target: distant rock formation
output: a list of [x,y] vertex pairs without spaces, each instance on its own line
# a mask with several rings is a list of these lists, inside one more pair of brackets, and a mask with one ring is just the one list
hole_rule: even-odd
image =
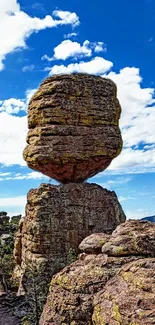
[[117,97],[117,91],[116,86],[110,79],[84,74],[72,74],[70,75],[63,75],[53,76],[43,81],[41,85],[30,101],[28,109],[28,123],[29,131],[27,137],[28,146],[24,149],[24,158],[27,163],[28,167],[41,172],[46,175],[57,180],[62,183],[81,182],[106,169],[114,158],[120,154],[122,147],[122,139],[118,124],[120,116],[121,110]]
[[[117,228],[109,238],[104,234],[94,234],[85,239],[80,246],[83,253],[85,243],[87,243],[85,253],[80,254],[78,260],[65,268],[59,273],[54,276],[51,282],[50,292],[40,321],[40,325],[64,324],[85,325],[91,324],[98,325],[104,324],[115,325],[121,324],[128,325],[153,325],[155,321],[155,283],[154,279],[155,271],[155,226],[150,223],[136,220],[127,222],[118,226]],[[98,249],[98,253],[94,254],[94,244]],[[99,240],[105,242],[101,248]]]

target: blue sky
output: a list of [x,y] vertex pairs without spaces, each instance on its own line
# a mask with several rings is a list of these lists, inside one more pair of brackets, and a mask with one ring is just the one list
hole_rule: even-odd
[[48,182],[48,178],[27,168],[22,156],[22,152],[26,144],[27,122],[27,105],[30,98],[42,80],[48,76],[57,73],[86,72],[109,77],[116,82],[118,89],[118,95],[122,108],[122,114],[120,122],[124,143],[124,147],[120,156],[114,160],[106,171],[89,180],[89,182],[95,182],[111,190],[115,190],[128,218],[140,218],[147,215],[155,215],[155,98],[154,94],[155,84],[155,4],[154,0],[132,0],[128,1],[120,0],[116,1],[112,0],[78,1],[46,0],[34,2],[29,0],[1,0],[0,7],[0,210],[5,210],[11,215],[18,213],[24,214],[26,199],[26,193],[32,188],[36,188],[42,182]]

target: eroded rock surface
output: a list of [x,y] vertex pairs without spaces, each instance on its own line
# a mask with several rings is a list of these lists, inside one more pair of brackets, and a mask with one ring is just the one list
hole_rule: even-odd
[[102,246],[110,239],[110,235],[108,235],[104,233],[94,233],[87,237],[80,243],[79,248],[80,251],[86,253],[101,253]]
[[22,321],[23,317],[28,313],[27,305],[25,301],[24,297],[18,297],[14,294],[9,294],[11,295],[4,295],[0,296],[0,325],[22,325],[24,324]]
[[[130,240],[128,243],[130,254],[122,256],[121,253],[116,256],[112,256],[110,249],[106,254],[92,255],[94,254],[87,254],[70,265],[54,276],[51,282],[50,292],[40,321],[40,325],[64,324],[65,325],[106,325],[153,325],[155,321],[155,250],[149,250],[143,254],[142,249],[140,252],[138,245],[133,251],[133,237],[137,243],[143,240],[145,232],[147,233],[147,243],[151,245],[155,240],[155,225],[147,222],[133,221],[129,221],[119,226],[110,237],[109,244],[115,235],[115,243],[113,240],[113,246],[116,244],[117,249],[122,248],[123,244],[126,245],[125,236],[130,233]],[[107,247],[108,242],[102,246]]]
[[20,266],[22,271],[26,269],[28,265],[35,264],[42,267],[41,275],[45,277],[46,271],[49,278],[55,273],[71,261],[78,252],[78,246],[82,240],[93,232],[100,232],[111,233],[120,223],[125,221],[125,215],[118,201],[115,193],[102,188],[99,185],[83,183],[85,184],[68,184],[64,186],[55,186],[48,184],[41,184],[39,188],[32,190],[28,193],[25,218],[21,222],[19,231],[16,236],[14,252],[16,263]]
[[117,228],[113,233],[108,242],[102,247],[102,251],[104,254],[108,254],[110,256],[122,256],[133,255],[154,256],[155,254],[155,225],[146,221],[140,221],[136,220],[134,221],[128,221],[124,224],[117,227]]
[[122,140],[118,124],[120,116],[121,110],[117,97],[116,85],[110,79],[84,74],[75,74],[71,75],[60,75],[47,78],[41,85],[30,101],[28,109],[28,122],[29,130],[27,138],[28,145],[24,151],[24,157],[29,167],[57,180],[63,183],[80,182],[107,168],[111,162],[120,152],[122,148]]
[[155,272],[155,258],[145,258],[128,264],[122,267],[119,273],[110,281],[106,285],[103,291],[97,294],[94,300],[94,310],[92,319],[94,325],[103,324],[115,325],[119,324],[128,325],[134,324],[139,325],[153,325],[155,322],[155,278],[154,280]]

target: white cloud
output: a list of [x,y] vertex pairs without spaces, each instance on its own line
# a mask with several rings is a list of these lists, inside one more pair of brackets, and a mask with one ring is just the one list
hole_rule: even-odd
[[[96,183],[101,186],[101,187],[106,188],[110,190],[114,188],[119,187],[119,185],[123,185],[129,183],[132,179],[132,177],[119,177],[113,180],[109,180],[103,183],[104,182],[100,182],[96,180],[97,179],[104,176],[105,174],[105,172],[97,174],[94,178],[95,180],[95,184]],[[93,180],[93,178],[91,178],[90,181],[91,183]]]
[[128,168],[128,172],[132,173],[133,172],[139,173],[143,173],[148,171],[148,167],[153,172],[155,172],[155,149],[151,149],[146,151],[142,150],[135,150],[131,148],[127,148],[122,151],[121,155],[114,160],[113,161],[108,169],[109,170],[115,170],[119,169],[123,172],[127,172],[127,170]]
[[9,114],[5,112],[1,112],[3,113],[0,113],[0,164],[3,164],[7,166],[16,164],[20,164],[21,166],[25,166],[26,164],[23,159],[22,154],[23,150],[26,145],[27,123],[27,116],[22,117],[9,115]]
[[6,172],[4,173],[0,173],[0,177],[5,177],[11,174],[10,172]]
[[66,34],[64,36],[65,40],[66,39],[74,37],[76,37],[78,34],[74,32]]
[[118,198],[119,202],[131,200],[135,200],[138,198],[127,196],[129,197],[125,197],[121,196]]
[[32,71],[34,70],[35,66],[36,65],[31,64],[33,65],[24,66],[22,69],[23,72]]
[[70,57],[86,56],[90,57],[92,53],[92,49],[90,47],[90,43],[87,39],[81,46],[78,42],[74,42],[70,40],[64,40],[63,42],[56,47],[54,49],[54,55],[53,59],[59,60],[60,59],[65,60]]
[[23,101],[19,99],[11,98],[0,102],[0,112],[4,111],[5,112],[9,114],[18,114],[20,110],[21,111],[25,111],[26,110],[26,106],[24,101]]
[[[28,89],[26,92],[26,96],[24,100],[21,100],[13,98],[2,101],[0,101],[0,158],[0,163],[7,166],[17,164],[23,166],[27,165],[23,159],[22,154],[23,150],[26,145],[27,125],[27,116],[20,117],[10,114],[17,114],[21,111],[26,112],[28,103],[30,99],[36,90],[37,89]],[[2,178],[0,174],[1,180],[2,182]]]
[[112,163],[108,169],[110,171],[119,170],[123,172],[133,172],[139,173],[144,172],[148,172],[149,168],[153,173],[155,170],[155,149],[154,145],[155,141],[155,134],[154,130],[155,120],[155,109],[154,88],[142,88],[141,84],[142,78],[140,75],[139,69],[126,67],[117,74],[115,72],[111,72],[106,76],[113,80],[117,84],[118,90],[118,97],[120,101],[122,109],[122,113],[120,123],[120,127],[121,127],[124,145],[124,148],[120,156],[115,159]]
[[99,74],[97,75],[104,73],[108,71],[112,68],[113,64],[112,62],[104,59],[105,58],[99,57],[95,57],[90,61],[86,62],[82,61],[78,63],[74,63],[67,65],[69,66],[60,65],[56,65],[51,68],[48,68],[49,71],[50,69],[50,75],[54,74],[67,73],[79,72],[93,74]]
[[109,184],[115,185],[116,183],[116,185],[121,184],[129,183],[132,179],[132,177],[120,177],[114,180],[109,180],[108,183]]
[[33,95],[36,91],[38,89],[28,89],[25,95],[26,95],[25,99],[22,100],[14,98],[7,99],[3,101],[0,101],[0,112],[6,112],[8,114],[17,114],[21,111],[25,111],[26,112],[29,101]]
[[56,20],[55,23],[57,25],[65,25],[70,24],[74,27],[78,26],[80,23],[79,18],[76,13],[72,13],[69,11],[56,10],[52,12],[54,16],[59,18],[61,20]]
[[94,43],[87,40],[84,41],[82,45],[79,43],[68,39],[63,41],[60,44],[54,48],[54,53],[53,57],[50,58],[49,56],[45,54],[41,59],[44,60],[48,60],[49,62],[55,60],[65,60],[71,57],[72,57],[75,59],[79,58],[80,57],[90,57],[93,53],[93,51],[98,53],[102,51],[105,51],[104,44],[103,42],[98,42]]
[[0,207],[5,207],[5,206],[9,208],[10,207],[25,207],[26,203],[26,196],[17,196],[17,197],[1,198],[0,199]]
[[126,210],[125,212],[127,219],[141,219],[148,216],[154,215],[154,212],[152,211],[142,209],[139,209],[135,210]]
[[96,53],[103,52],[103,51],[106,52],[107,50],[107,49],[104,43],[102,42],[96,42],[98,43],[94,43],[94,50]]
[[[41,58],[41,60],[46,60],[50,62],[53,61],[53,56],[52,58],[45,54],[45,56],[44,54]],[[46,70],[46,69],[45,68],[45,70]]]
[[27,89],[26,92],[26,101],[25,99],[27,106],[29,102],[34,93],[37,91],[37,88],[33,88],[35,89]]
[[3,61],[4,61],[7,54],[12,52],[20,48],[26,48],[26,39],[33,33],[43,29],[55,27],[61,25],[65,25],[69,24],[76,27],[79,23],[79,19],[76,14],[71,12],[58,10],[53,12],[53,17],[49,15],[42,19],[35,17],[31,17],[19,8],[20,6],[17,0],[11,0],[7,1],[5,0],[1,0],[0,9],[0,70],[4,69],[4,65]]
[[[31,172],[26,174],[17,173],[17,174],[10,173],[8,174],[12,174],[8,176],[0,179],[1,181],[12,180],[19,180],[28,179],[26,180],[33,179],[37,180],[44,179],[49,180],[49,177],[46,176],[41,173],[37,172],[33,171],[35,172]],[[0,173],[0,176],[4,177],[3,176],[5,175],[1,175]]]

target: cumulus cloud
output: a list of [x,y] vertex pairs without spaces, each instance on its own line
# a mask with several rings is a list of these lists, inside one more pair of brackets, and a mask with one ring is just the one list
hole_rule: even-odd
[[59,19],[60,20],[56,20],[55,23],[56,27],[58,25],[67,25],[69,24],[73,26],[74,27],[78,26],[80,23],[79,18],[75,12],[71,13],[70,11],[54,10],[56,11],[53,11],[53,15],[54,17],[58,17]]
[[26,204],[26,196],[18,196],[14,197],[10,197],[4,198],[0,198],[0,207],[24,207]]
[[11,98],[3,101],[0,101],[0,112],[4,111],[5,112],[9,114],[18,114],[20,110],[21,111],[25,111],[26,110],[26,106],[25,102],[19,99]]
[[[37,180],[44,179],[48,180],[50,178],[46,176],[41,173],[37,172],[33,171],[35,172],[26,173],[28,174],[16,173],[0,173],[0,181],[21,180],[25,179],[26,180],[34,179]],[[4,175],[7,174],[9,175]]]
[[94,52],[99,53],[100,52],[104,52],[102,51],[106,52],[107,50],[107,48],[103,42],[97,42],[95,43],[94,44]]
[[33,88],[35,89],[27,89],[26,92],[26,97],[25,101],[28,106],[28,104],[29,102],[34,93],[37,91],[37,88]]
[[103,51],[105,51],[104,43],[102,42],[96,42],[94,43],[87,40],[84,41],[82,45],[79,43],[68,39],[61,42],[58,46],[54,48],[54,53],[53,57],[50,58],[49,56],[45,54],[42,58],[42,60],[48,60],[49,62],[55,60],[65,60],[71,57],[72,57],[75,59],[79,58],[80,57],[90,57],[93,53],[93,52],[97,53]]
[[27,118],[26,116],[22,117],[16,116],[11,115],[5,112],[1,112],[3,113],[0,113],[0,164],[6,165],[7,166],[11,165],[18,164],[22,166],[25,166],[26,164],[23,159],[22,155],[23,149],[26,144],[27,122]]
[[155,134],[154,130],[155,120],[155,109],[154,88],[144,88],[141,86],[142,78],[140,75],[140,72],[138,68],[132,68],[126,67],[117,74],[115,72],[111,72],[106,76],[113,80],[117,84],[118,90],[118,97],[120,101],[122,108],[122,113],[120,123],[120,127],[121,127],[124,145],[124,148],[120,156],[115,159],[110,166],[108,170],[118,170],[118,169],[131,172],[133,169],[133,172],[148,172],[148,168],[151,168],[151,172],[155,170],[155,149],[154,145],[155,141]]
[[35,17],[31,17],[19,8],[20,6],[17,0],[11,0],[7,1],[5,0],[1,0],[0,9],[0,70],[4,69],[4,61],[7,54],[12,52],[20,48],[26,48],[26,40],[32,33],[40,31],[40,30],[68,24],[76,27],[79,23],[79,19],[76,13],[72,13],[68,11],[57,10],[53,12],[53,16],[48,15],[42,19]]
[[[87,39],[81,46],[78,42],[74,42],[70,40],[64,40],[63,42],[56,47],[54,49],[54,55],[52,59],[53,60],[65,60],[70,57],[87,56],[91,56],[92,52],[92,50],[90,47],[90,43]],[[43,56],[43,58],[45,58],[50,61],[51,59],[50,60],[47,56]]]
[[26,95],[25,99],[22,100],[14,98],[10,98],[2,101],[0,101],[0,112],[6,112],[8,114],[17,114],[21,111],[25,111],[26,113],[28,103],[32,96],[35,92],[38,89],[29,89],[26,91]]
[[[35,93],[36,89],[28,89],[25,95],[25,99],[22,100],[13,98],[2,101],[0,101],[0,164],[7,166],[17,164],[23,166],[27,165],[23,159],[22,154],[23,150],[26,145],[27,125],[27,119],[26,112],[29,101],[33,94]],[[25,112],[25,116],[19,117],[21,116],[15,116],[21,111]],[[29,175],[37,175],[32,173]]]
[[135,150],[131,148],[124,148],[120,156],[118,157],[114,160],[113,161],[108,169],[110,171],[118,171],[126,173],[140,173],[151,172],[155,172],[155,149],[148,150],[146,151],[141,149],[137,150]]
[[91,74],[96,74],[98,75],[104,73],[108,71],[112,68],[113,64],[112,62],[104,59],[105,58],[100,57],[96,57],[87,62],[81,61],[78,63],[72,63],[67,66],[63,65],[55,65],[51,68],[46,69],[50,71],[49,75],[64,73],[83,72]]

